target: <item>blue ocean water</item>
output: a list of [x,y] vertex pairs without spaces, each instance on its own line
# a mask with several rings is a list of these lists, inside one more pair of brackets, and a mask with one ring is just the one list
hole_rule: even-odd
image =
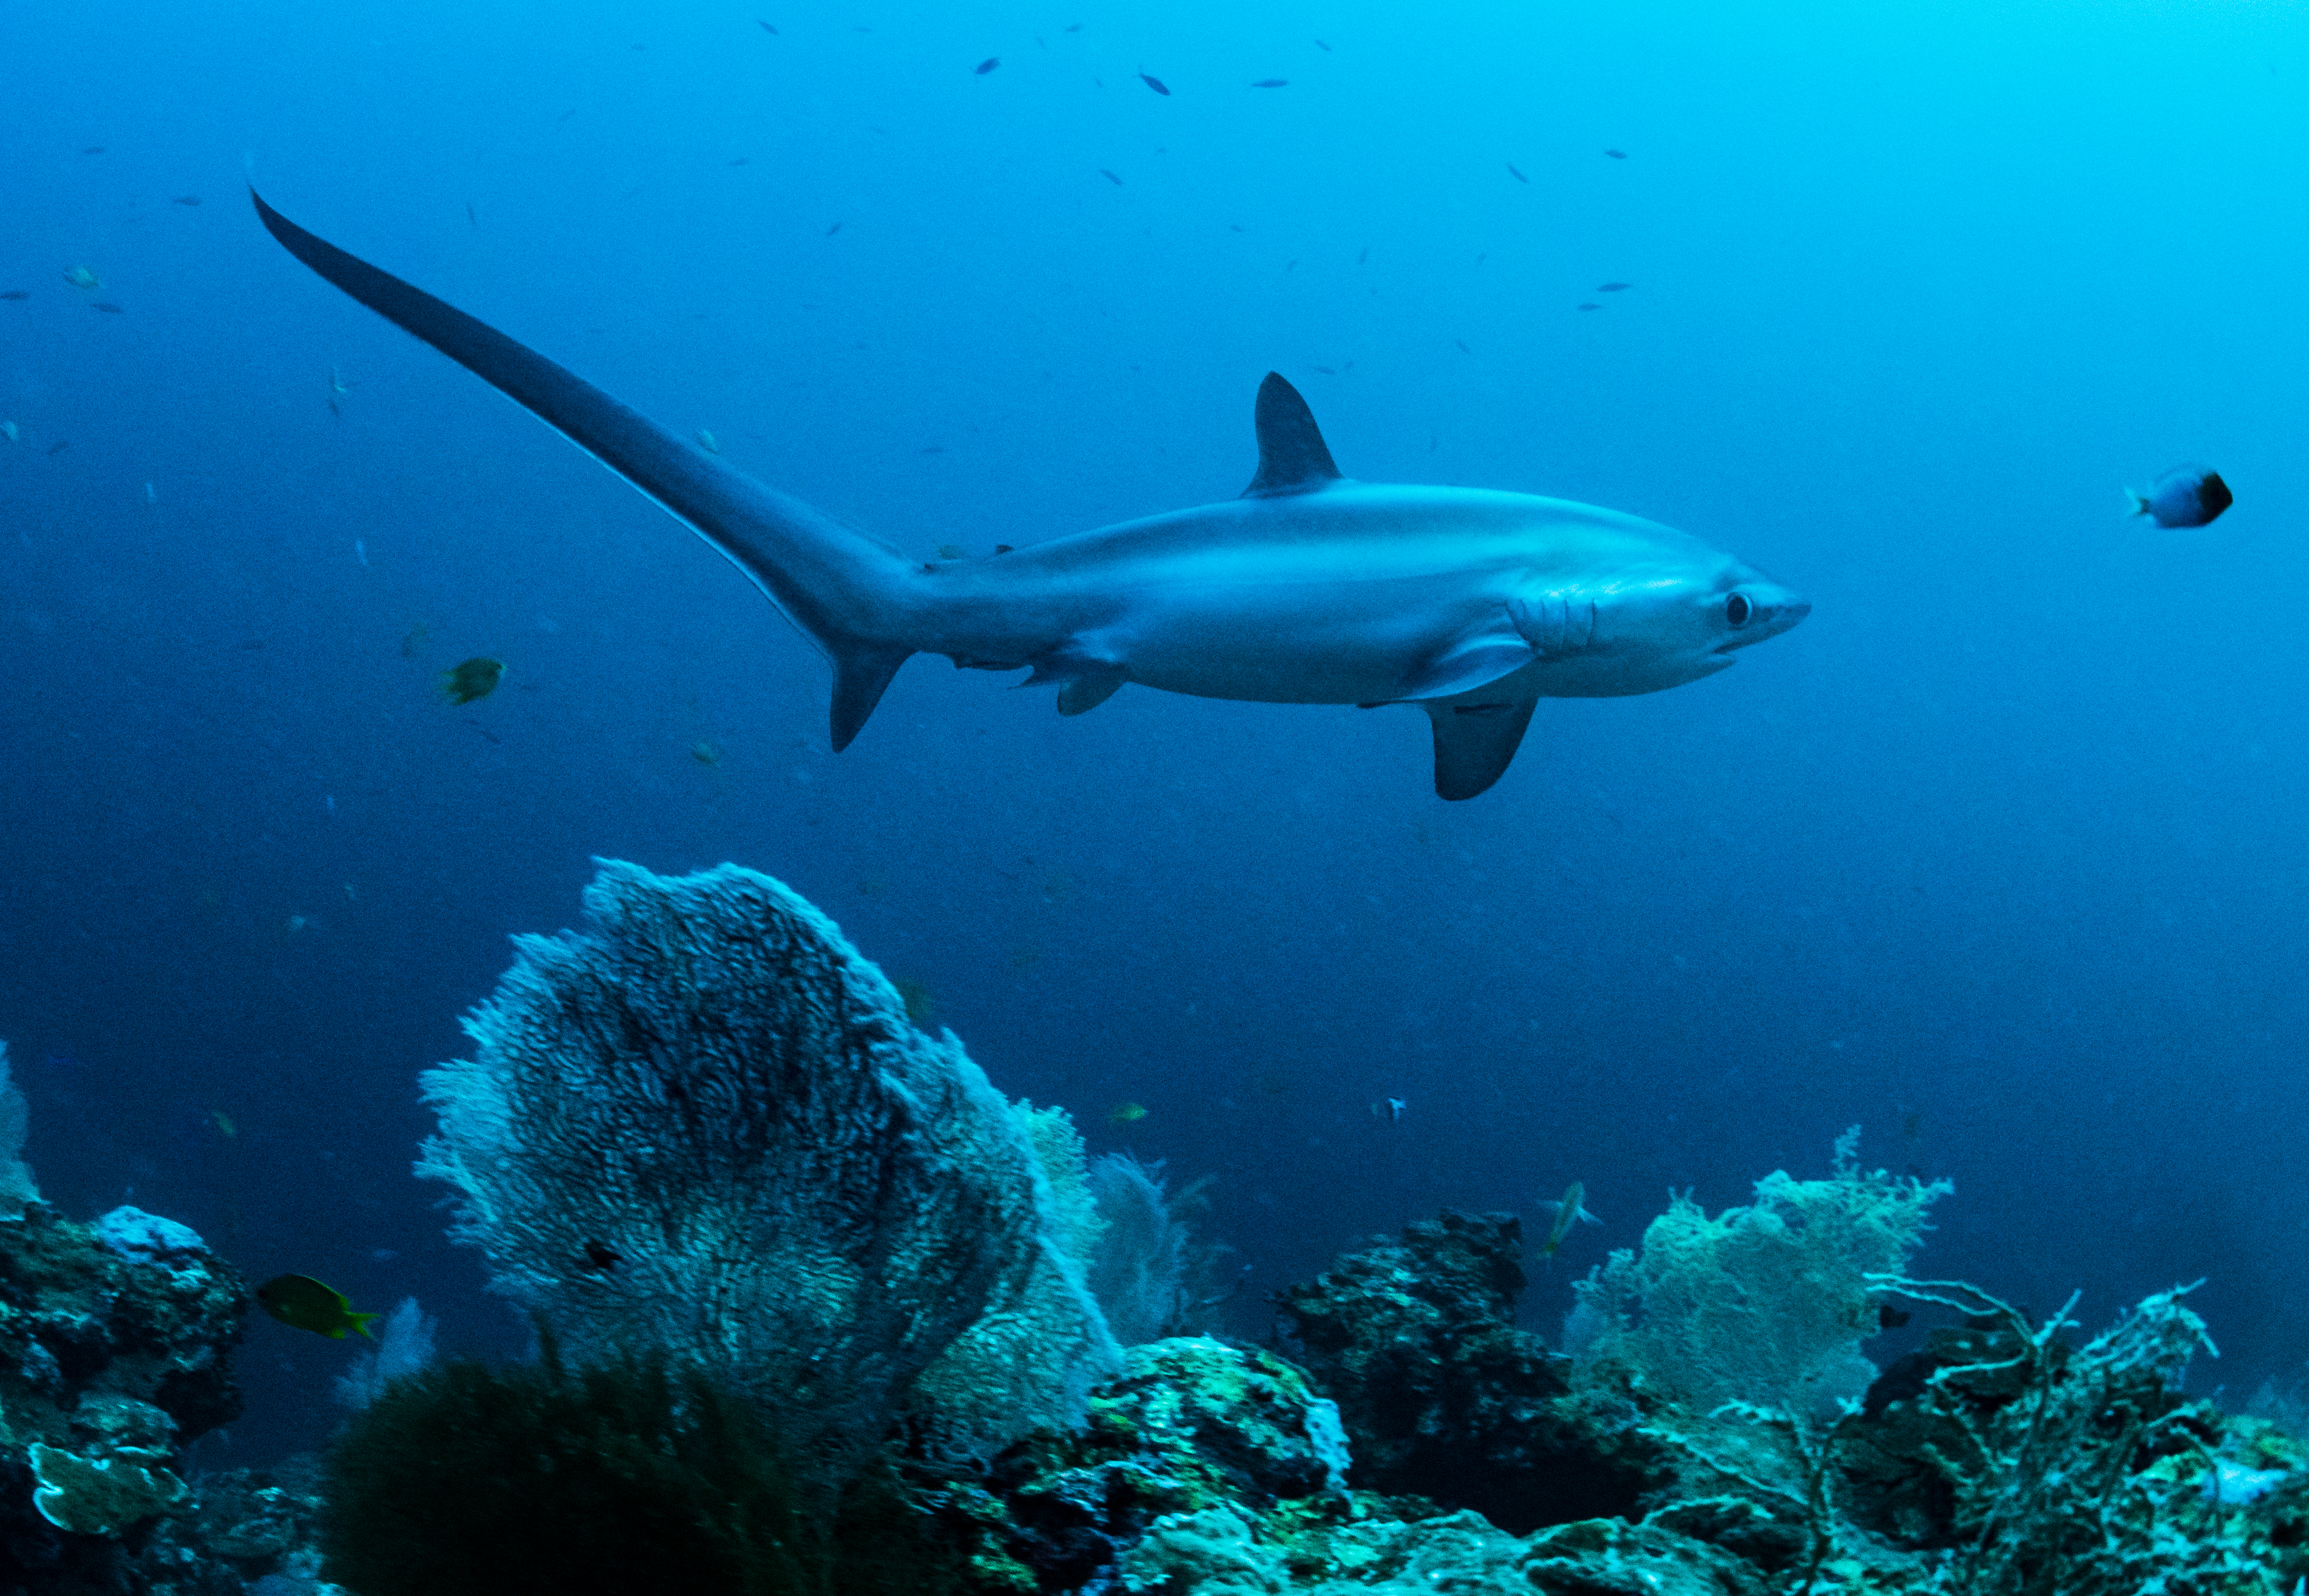
[[[13,6],[1,24],[0,332],[0,1030],[33,1108],[29,1156],[50,1200],[85,1218],[125,1198],[196,1227],[252,1276],[313,1272],[373,1308],[417,1293],[454,1350],[515,1352],[525,1337],[408,1167],[428,1124],[414,1085],[508,962],[507,934],[571,925],[595,854],[674,872],[731,858],[791,882],[934,1006],[1006,1092],[1071,1107],[1093,1142],[1215,1178],[1206,1228],[1250,1266],[1235,1329],[1355,1238],[1450,1205],[1535,1212],[1576,1178],[1604,1221],[1534,1274],[1533,1324],[1682,1187],[1718,1209],[1776,1166],[1812,1176],[1855,1121],[1866,1160],[1956,1181],[1919,1267],[2099,1325],[2140,1295],[2199,1276],[2230,1398],[2303,1367],[2305,795],[2301,151],[2309,145],[2309,14],[2214,4],[1121,6]],[[850,750],[827,751],[825,664],[710,548],[526,415],[305,271],[257,226],[243,177],[299,223],[475,313],[756,475],[912,552],[1020,543],[1236,494],[1251,473],[1250,395],[1270,367],[1300,385],[1351,476],[1516,488],[1613,506],[1682,527],[1803,591],[1814,615],[1715,678],[1644,698],[1545,702],[1507,779],[1466,805],[1433,797],[1423,716],[1191,700],[1132,687],[1079,720],[995,678],[915,660]],[[248,1462],[320,1438],[346,1350],[259,1319],[242,1358],[250,1414],[199,1459]],[[2201,531],[2125,522],[2121,489],[2199,458],[2224,472],[2237,505]],[[493,696],[451,708],[436,677],[477,653],[507,662]]]

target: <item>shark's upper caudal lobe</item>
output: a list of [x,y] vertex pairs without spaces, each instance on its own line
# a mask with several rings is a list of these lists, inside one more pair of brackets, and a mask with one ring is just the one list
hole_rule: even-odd
[[1362,484],[1341,476],[1302,396],[1278,374],[1266,376],[1255,409],[1259,468],[1242,496],[978,557],[922,564],[761,484],[484,324],[298,228],[251,194],[271,235],[322,277],[497,387],[657,501],[738,565],[828,656],[835,673],[830,733],[838,751],[858,733],[902,663],[914,652],[944,653],[963,668],[1033,670],[1031,681],[1057,683],[1062,714],[1094,709],[1127,682],[1206,697],[1292,703],[1419,703],[1432,721],[1436,790],[1447,799],[1474,798],[1506,772],[1541,696],[1618,696],[1670,688],[1729,667],[1735,651],[1791,628],[1810,610],[1796,594],[1684,533],[1613,511],[1532,496],[1478,489]]

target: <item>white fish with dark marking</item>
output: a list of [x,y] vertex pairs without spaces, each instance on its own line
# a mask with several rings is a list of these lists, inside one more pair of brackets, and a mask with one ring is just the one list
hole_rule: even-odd
[[855,738],[901,666],[915,652],[944,654],[961,669],[1032,671],[1027,684],[1056,684],[1061,714],[1086,712],[1129,683],[1203,697],[1279,703],[1416,704],[1431,720],[1436,790],[1448,800],[1475,797],[1507,771],[1540,697],[1614,697],[1664,690],[1728,669],[1739,651],[1798,625],[1811,607],[1794,592],[1694,537],[1617,511],[1515,492],[1356,482],[1342,476],[1302,396],[1278,374],[1266,376],[1255,407],[1258,469],[1241,497],[1013,548],[997,556],[921,563],[755,480],[495,330],[295,226],[252,194],[264,224],[284,246],[326,280],[505,392],[657,501],[739,566],[827,657],[835,672],[830,731],[836,751]]

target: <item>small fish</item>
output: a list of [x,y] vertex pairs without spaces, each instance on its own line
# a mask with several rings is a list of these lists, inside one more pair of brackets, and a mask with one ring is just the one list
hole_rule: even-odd
[[472,657],[441,673],[437,688],[453,705],[463,705],[489,695],[499,685],[506,668],[502,661],[489,657]]
[[1600,1224],[1601,1221],[1584,1208],[1584,1182],[1573,1181],[1560,1202],[1542,1204],[1542,1208],[1552,1208],[1554,1212],[1550,1231],[1540,1247],[1543,1257],[1552,1257],[1576,1222]]
[[999,57],[990,56],[980,63],[974,70],[975,75],[985,75],[999,68],[1001,64]]
[[30,298],[30,291],[24,289],[0,290],[0,300],[10,301],[22,301]]
[[0,421],[0,436],[4,436],[8,443],[13,444],[20,440],[20,432],[18,424],[12,420]]
[[1595,302],[1582,302],[1576,306],[1578,310],[1583,312],[1596,311],[1604,307],[1601,304]]
[[1392,1123],[1399,1123],[1403,1118],[1407,1109],[1407,1100],[1402,1098],[1391,1096],[1384,1100],[1384,1105],[1388,1120]]
[[70,447],[69,440],[58,440],[48,447],[45,452],[47,455],[52,457],[64,452]]
[[1508,170],[1514,178],[1520,183],[1528,184],[1529,180],[1527,177],[1511,162],[1505,163]]
[[1084,24],[1078,23],[1068,25],[1062,30],[1068,33],[1075,33],[1082,31]]
[[84,155],[94,155],[105,153],[107,147],[103,146],[89,146],[83,148],[82,151]]
[[478,222],[474,204],[467,201],[465,207],[471,227],[477,229]]
[[1122,185],[1123,180],[1111,170],[1105,168],[1098,168],[1099,173],[1113,184],[1119,186]]
[[757,19],[758,26],[766,33],[776,37],[779,33],[779,30],[766,20]]
[[728,164],[733,168],[748,166],[750,162],[750,157],[741,156],[731,160]]
[[921,448],[919,453],[924,455],[942,454],[947,452],[946,447],[942,445],[929,445]]
[[86,290],[92,290],[101,286],[101,280],[92,270],[83,265],[75,265],[64,272],[65,279],[74,287]]
[[2127,488],[2126,496],[2133,515],[2147,514],[2164,528],[2193,528],[2208,525],[2234,503],[2233,494],[2218,472],[2200,465],[2183,465],[2162,475],[2146,495]]
[[581,1266],[586,1272],[607,1272],[618,1267],[624,1261],[620,1254],[599,1240],[588,1238],[582,1248],[584,1263]]
[[189,194],[174,196],[172,203],[180,206],[197,207],[203,203],[201,196]]
[[429,627],[420,623],[406,633],[401,641],[399,651],[402,658],[413,659],[422,651],[428,639]]
[[696,435],[697,442],[709,453],[720,453],[718,440],[711,430],[700,428]]
[[1360,266],[1367,263],[1370,252],[1369,246],[1364,246],[1359,254],[1356,263]]
[[231,1118],[221,1110],[210,1110],[210,1117],[221,1134],[229,1139],[237,1138],[237,1127]]
[[113,314],[124,314],[124,307],[117,303],[108,301],[98,301],[92,303],[92,308],[96,311]]
[[1107,1118],[1110,1124],[1118,1126],[1137,1123],[1147,1117],[1149,1110],[1137,1102],[1125,1102],[1117,1105],[1108,1112]]
[[1326,366],[1317,365],[1312,367],[1313,370],[1322,375],[1333,376],[1339,375],[1337,369]]
[[1627,290],[1633,286],[1630,282],[1614,280],[1598,285],[1596,291],[1603,293],[1614,293]]
[[1288,85],[1288,79],[1270,78],[1252,82],[1250,86],[1255,89],[1278,89]]
[[1331,53],[1333,47],[1321,39],[1313,39],[1313,43],[1327,53]]
[[1454,339],[1454,343],[1461,353],[1472,355],[1472,350],[1464,340]]
[[354,541],[354,548],[359,563],[365,569],[369,567],[369,561],[366,550],[364,539],[357,538]]
[[721,763],[722,755],[718,748],[711,743],[701,740],[693,744],[689,750],[691,757],[699,763],[709,766],[715,766]]
[[257,1288],[255,1294],[258,1303],[272,1317],[287,1325],[342,1341],[350,1330],[374,1340],[367,1324],[383,1315],[351,1311],[349,1298],[311,1276],[287,1274],[272,1278]]
[[1158,78],[1141,70],[1137,74],[1150,89],[1160,96],[1170,97],[1172,91]]
[[147,481],[143,485],[145,502],[149,505],[157,503],[157,493],[153,483]]
[[824,237],[832,237],[841,231],[844,224],[838,220],[827,229]]
[[1615,148],[1607,148],[1603,152],[1606,157],[1616,160],[1624,160],[1628,158],[1624,151]]

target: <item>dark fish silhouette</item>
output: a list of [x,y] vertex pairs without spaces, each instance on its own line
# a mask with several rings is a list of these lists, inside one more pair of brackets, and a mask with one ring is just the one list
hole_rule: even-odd
[[92,308],[99,312],[114,314],[124,314],[124,307],[118,304],[108,301],[93,302]]
[[1171,96],[1172,92],[1161,80],[1141,70],[1137,74],[1149,88],[1159,95],[1166,97]]
[[1512,162],[1507,163],[1507,169],[1518,182],[1528,184],[1529,180]]
[[1106,168],[1098,168],[1101,175],[1118,186],[1122,185],[1123,181],[1117,174]]
[[0,292],[0,301],[22,301],[30,298],[29,290],[20,289],[10,289]]
[[1455,345],[1462,354],[1472,354],[1472,350],[1463,340],[1455,340]]
[[172,203],[181,206],[196,207],[203,203],[200,195],[176,195]]
[[2208,525],[2234,503],[2232,492],[2218,472],[2201,465],[2184,465],[2172,470],[2158,479],[2147,494],[2126,490],[2134,515],[2148,514],[2162,528],[2192,528]]
[[1253,82],[1250,86],[1258,89],[1278,89],[1288,85],[1288,80],[1278,78],[1270,78]]
[[769,34],[775,36],[779,34],[779,30],[774,25],[764,20],[757,19],[757,25]]
[[69,440],[59,440],[48,447],[45,453],[49,456],[54,456],[65,451],[70,447]]
[[1633,285],[1625,281],[1614,280],[1599,285],[1596,291],[1609,293],[1625,291]]
[[1327,53],[1332,52],[1332,47],[1319,38],[1312,40],[1318,47]]
[[107,146],[89,146],[83,148],[82,152],[86,155],[94,155],[105,153]]
[[1615,148],[1607,148],[1603,151],[1608,158],[1618,160],[1627,160],[1626,152]]
[[1578,310],[1584,312],[1599,310],[1604,307],[1597,302],[1583,302],[1577,306]]
[[844,225],[842,221],[837,220],[826,231],[824,237],[830,237],[839,233]]
[[974,70],[976,75],[986,75],[1001,65],[999,57],[990,56],[980,63]]

